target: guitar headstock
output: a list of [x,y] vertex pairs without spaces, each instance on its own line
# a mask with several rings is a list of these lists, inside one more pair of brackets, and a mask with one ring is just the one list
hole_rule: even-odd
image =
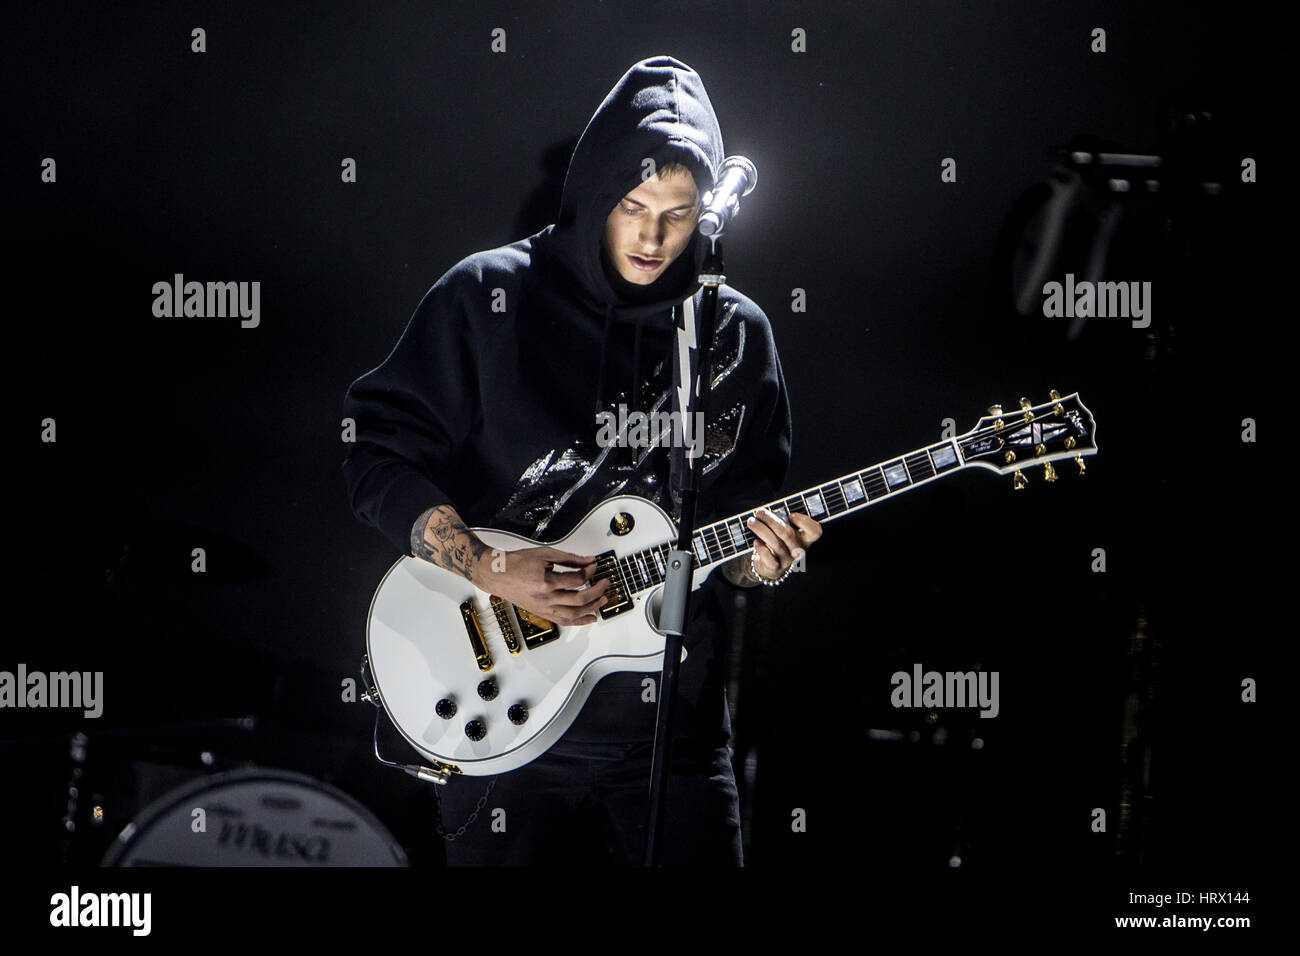
[[1024,468],[1042,465],[1045,481],[1056,481],[1056,471],[1052,463],[1060,459],[1073,458],[1081,475],[1086,471],[1083,458],[1097,453],[1095,421],[1076,393],[1063,397],[1051,389],[1049,401],[1035,406],[1027,398],[1021,398],[1016,409],[1004,412],[1001,405],[992,406],[987,415],[980,418],[975,428],[955,440],[967,464],[982,466],[1000,473],[1012,474],[1014,487],[1019,491],[1028,483]]

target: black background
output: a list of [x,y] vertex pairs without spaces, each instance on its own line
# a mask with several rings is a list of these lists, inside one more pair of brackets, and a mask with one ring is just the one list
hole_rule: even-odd
[[[569,152],[603,95],[635,60],[668,52],[701,72],[730,152],[753,158],[761,177],[727,243],[728,280],[765,308],[774,328],[796,423],[788,493],[936,440],[945,417],[967,431],[989,404],[1077,391],[1096,417],[1101,451],[1082,478],[1064,461],[1059,482],[1013,493],[1010,479],[975,469],[833,525],[785,587],[746,594],[744,641],[736,645],[738,776],[750,757],[755,788],[746,791],[747,864],[777,872],[827,873],[848,862],[863,877],[964,866],[1034,879],[1130,880],[1161,867],[1206,873],[1214,889],[1235,888],[1262,860],[1262,717],[1240,699],[1243,678],[1261,679],[1280,575],[1270,539],[1283,540],[1278,417],[1268,416],[1284,314],[1274,308],[1276,187],[1270,187],[1267,29],[1182,3],[987,4],[657,3],[294,5],[281,4],[21,5],[12,8],[6,42],[7,353],[10,361],[11,615],[0,669],[105,670],[105,716],[88,722],[67,711],[3,713],[5,796],[17,809],[14,860],[47,867],[90,864],[142,804],[189,775],[256,762],[328,779],[376,811],[420,865],[441,863],[428,787],[376,764],[370,754],[370,707],[340,702],[340,681],[357,675],[369,597],[396,554],[348,511],[342,480],[341,403],[347,384],[385,358],[426,289],[462,256],[524,237],[552,220]],[[1218,198],[1132,199],[1106,277],[1153,283],[1151,328],[1095,318],[1070,342],[1064,320],[1016,316],[1009,306],[1009,248],[1057,150],[1084,135],[1133,151],[1181,150],[1225,185]],[[919,662],[927,669],[999,671],[1002,713],[895,711],[888,677]],[[261,323],[152,317],[152,285],[177,273],[194,280],[261,281]],[[105,804],[105,826],[68,835],[62,827],[71,731],[90,734],[90,781]],[[1128,830],[1120,832],[1121,786],[1138,753],[1151,762]],[[1127,694],[1143,701],[1142,748],[1124,755],[1120,728]],[[1244,156],[1259,161],[1260,184],[1239,183]],[[210,724],[253,714],[256,733]],[[207,573],[190,573],[191,548],[207,549]],[[1259,421],[1259,443],[1240,441],[1244,417]],[[1106,28],[1108,52],[1090,53],[1092,28]],[[193,27],[207,30],[207,53],[189,52]],[[340,182],[342,158],[357,159],[358,182]],[[958,182],[940,181],[942,158],[957,159]],[[807,30],[807,54],[790,52],[792,29]],[[42,419],[56,419],[58,443],[40,442]],[[57,184],[40,182],[43,158],[57,160]],[[507,53],[490,52],[493,28],[507,30]],[[902,730],[901,741],[871,740],[870,728]],[[1093,548],[1106,549],[1107,572],[1092,574]],[[807,833],[791,832],[793,809],[807,811]],[[808,312],[791,312],[794,288],[806,290]],[[1094,807],[1108,812],[1106,833],[1091,830]],[[1201,128],[1170,132],[1189,110]],[[1144,653],[1130,657],[1141,616]]]

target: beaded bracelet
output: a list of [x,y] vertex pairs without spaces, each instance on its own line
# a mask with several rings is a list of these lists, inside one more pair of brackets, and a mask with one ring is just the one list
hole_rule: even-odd
[[755,560],[756,558],[756,552],[751,550],[751,569],[752,573],[762,584],[775,587],[781,584],[789,575],[794,569],[796,562],[792,563],[780,577],[774,580],[767,579],[757,571]]

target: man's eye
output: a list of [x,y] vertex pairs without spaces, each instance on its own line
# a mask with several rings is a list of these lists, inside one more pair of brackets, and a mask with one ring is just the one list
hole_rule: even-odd
[[639,211],[637,207],[633,207],[623,206],[622,209],[625,214],[632,215]]

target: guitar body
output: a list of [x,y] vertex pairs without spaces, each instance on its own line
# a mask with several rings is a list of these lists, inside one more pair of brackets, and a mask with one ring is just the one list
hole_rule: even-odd
[[[539,633],[536,646],[527,646],[523,635],[541,625],[525,620],[510,603],[497,600],[458,575],[423,560],[408,556],[397,561],[384,577],[372,601],[367,624],[367,653],[376,690],[395,726],[419,753],[452,771],[470,775],[492,775],[516,769],[545,752],[572,724],[596,682],[613,671],[660,672],[665,638],[653,628],[650,614],[657,614],[662,585],[628,596],[626,609],[584,626],[552,626],[554,634]],[[599,555],[612,551],[619,557],[677,538],[672,519],[653,502],[633,496],[619,496],[599,503],[566,537],[545,543],[495,529],[473,528],[479,540],[504,552],[547,545],[576,554]],[[481,645],[474,644],[464,602],[477,621]],[[694,588],[700,588],[715,565],[696,569]],[[437,714],[438,702],[452,701],[456,711],[449,718]],[[487,679],[495,683],[495,698],[487,700],[478,691]],[[512,721],[511,707],[526,708],[522,723]],[[491,668],[481,668],[478,647],[484,649]]]
[[[595,576],[610,580],[611,603],[598,610],[598,622],[578,627],[556,626],[479,589],[456,574],[414,557],[401,558],[387,573],[373,599],[367,625],[367,651],[374,693],[406,740],[435,766],[419,768],[419,776],[444,782],[451,774],[490,775],[518,768],[545,752],[572,724],[597,680],[614,671],[659,672],[665,638],[654,629],[667,571],[665,564],[678,532],[669,516],[654,503],[632,495],[602,501],[563,539],[542,543],[511,533],[478,527],[473,533],[508,562],[509,552],[547,544],[571,553],[598,556]],[[1057,481],[1055,463],[1073,460],[1082,476],[1085,457],[1096,454],[1095,422],[1076,394],[1063,397],[1053,390],[1049,401],[1036,406],[1023,397],[1018,411],[1005,413],[997,404],[970,431],[800,491],[764,507],[783,520],[798,512],[824,523],[973,467],[1011,476],[1015,490],[1028,486],[1027,469],[1049,483]],[[693,585],[697,590],[717,566],[752,551],[757,538],[746,522],[755,514],[750,510],[696,529],[691,539],[695,565]]]

